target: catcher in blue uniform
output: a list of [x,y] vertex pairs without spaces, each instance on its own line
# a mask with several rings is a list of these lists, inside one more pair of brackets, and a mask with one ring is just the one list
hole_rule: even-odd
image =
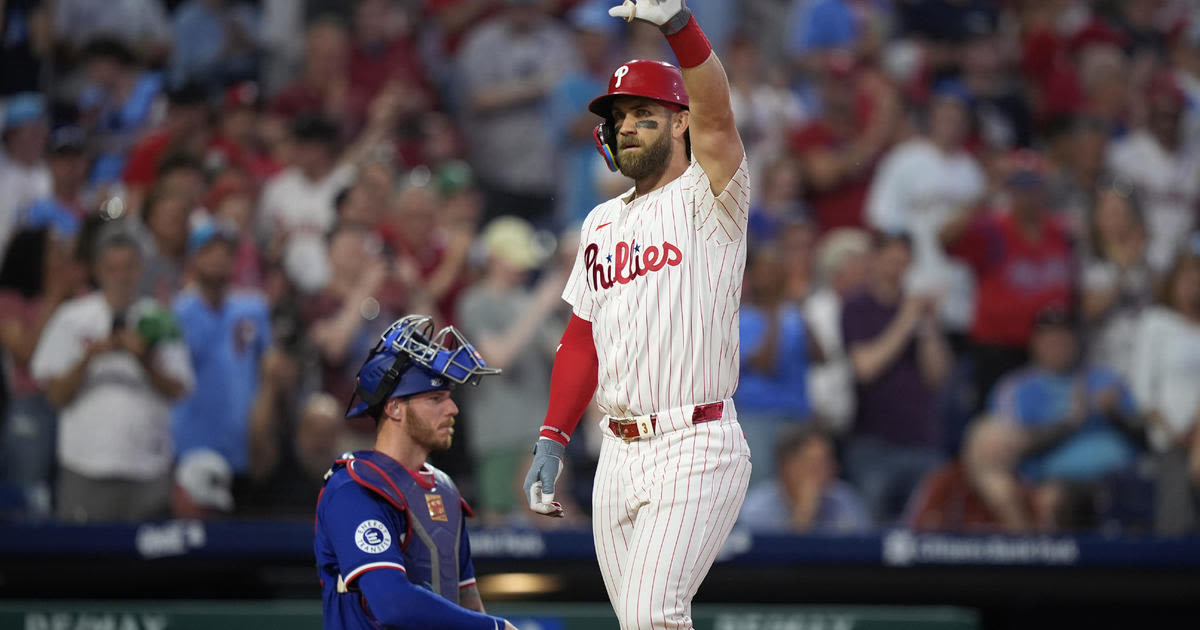
[[448,475],[425,462],[429,452],[450,447],[457,408],[449,394],[459,384],[476,384],[481,377],[500,372],[488,367],[458,330],[450,326],[435,333],[431,318],[412,314],[394,322],[360,368],[347,417],[367,415],[377,420],[376,448],[345,455],[331,468],[318,501],[314,547],[322,586],[324,621],[326,630],[374,630],[381,628],[424,630],[516,630],[505,619],[486,615],[477,589],[464,518],[472,513]]

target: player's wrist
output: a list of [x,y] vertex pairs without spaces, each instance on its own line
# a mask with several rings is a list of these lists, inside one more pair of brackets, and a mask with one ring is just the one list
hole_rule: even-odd
[[659,25],[659,29],[667,36],[674,35],[686,27],[693,18],[691,10],[684,5],[683,8],[664,23]]
[[566,443],[560,441],[552,437],[539,436],[539,438],[536,442],[534,448],[534,455],[543,454],[560,459],[565,459]]
[[542,427],[539,432],[539,441],[545,439],[553,441],[565,447],[569,444],[570,438],[570,434],[558,428],[546,425]]
[[[669,45],[675,54],[681,68],[687,69],[696,67],[706,62],[713,52],[711,44],[689,10],[686,8],[661,27],[666,36]],[[668,25],[674,24],[682,14],[685,18],[683,24],[672,32],[668,32]]]

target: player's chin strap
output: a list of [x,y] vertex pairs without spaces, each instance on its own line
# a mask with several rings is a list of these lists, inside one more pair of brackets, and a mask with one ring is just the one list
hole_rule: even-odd
[[610,171],[615,172],[619,171],[615,159],[615,155],[617,148],[616,135],[611,125],[607,121],[599,123],[594,129],[593,137],[597,150],[601,155]]
[[[381,407],[387,400],[407,368],[412,361],[409,355],[403,353],[395,354],[395,359],[373,390],[369,390],[361,384],[361,379],[356,379],[354,394],[351,399],[344,415],[348,415],[355,404],[356,400],[360,399],[367,404],[367,412],[370,414]],[[368,358],[368,362],[379,354],[391,350],[381,341],[371,352]]]
[[[598,124],[593,131],[593,137],[596,149],[601,155],[610,171],[615,172],[619,171],[615,158],[617,150],[617,137],[613,126],[607,120]],[[690,128],[685,133],[684,139],[685,145],[685,155],[690,162],[692,155],[692,147],[690,137]],[[679,107],[678,112],[686,108]]]

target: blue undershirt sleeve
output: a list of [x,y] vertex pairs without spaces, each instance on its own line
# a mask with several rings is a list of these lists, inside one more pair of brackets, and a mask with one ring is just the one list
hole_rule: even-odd
[[372,615],[387,628],[397,630],[504,630],[504,619],[468,610],[410,582],[401,571],[371,571],[358,578],[358,587],[366,599]]

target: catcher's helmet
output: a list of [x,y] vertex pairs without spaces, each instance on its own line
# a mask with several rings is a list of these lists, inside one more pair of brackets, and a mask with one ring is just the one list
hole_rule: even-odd
[[617,151],[616,132],[612,124],[612,101],[618,96],[640,96],[671,104],[683,108],[689,108],[689,100],[680,69],[668,63],[651,60],[631,60],[618,67],[610,78],[607,93],[596,98],[589,103],[589,110],[605,120],[594,128],[593,136],[596,146],[609,168],[614,172],[618,170],[614,157]]
[[456,328],[448,326],[435,333],[432,318],[421,315],[409,315],[394,322],[383,334],[379,342],[371,351],[356,377],[355,390],[346,413],[347,418],[368,414],[377,417],[386,400],[438,390],[450,389],[459,384],[477,384],[482,376],[501,373],[499,369],[488,368],[480,355]]

